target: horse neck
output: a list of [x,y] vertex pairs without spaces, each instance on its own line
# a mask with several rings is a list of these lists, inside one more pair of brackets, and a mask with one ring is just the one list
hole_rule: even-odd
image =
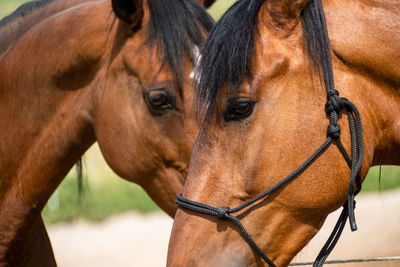
[[[94,104],[95,88],[100,82],[101,64],[105,49],[108,30],[105,26],[110,8],[109,4],[101,3],[91,4],[87,3],[60,16],[55,17],[26,33],[4,57],[0,59],[0,100],[2,139],[0,146],[0,155],[7,155],[0,159],[0,210],[4,208],[5,200],[11,196],[22,196],[23,204],[32,208],[41,208],[69,170],[84,152],[95,140],[92,125],[92,108]],[[85,25],[84,32],[80,27],[80,22]],[[71,25],[71,20],[77,23]]]
[[56,0],[42,7],[37,9],[26,15],[18,17],[0,28],[0,58],[5,53],[27,32],[33,27],[41,22],[54,15],[67,9],[79,4],[90,1],[96,1],[94,0]]
[[[341,79],[344,84],[343,88],[338,84],[339,91],[345,91],[344,87],[350,84],[347,95],[356,101],[364,120],[366,142],[374,145],[366,148],[372,152],[367,159],[374,165],[390,164],[395,165],[400,165],[400,119],[400,53],[400,32],[398,28],[400,21],[400,1],[373,1],[364,0],[358,1],[336,0],[334,1],[324,1],[324,7],[327,17],[327,23],[333,51],[334,57],[344,72],[335,72],[335,77],[339,84]],[[352,83],[347,73],[351,73],[352,77],[357,78]]]
[[32,228],[32,221],[40,221],[40,213],[48,199],[73,165],[90,145],[95,141],[92,118],[96,98],[103,86],[107,62],[114,40],[115,32],[110,30],[114,20],[109,19],[112,10],[108,1],[97,1],[76,6],[47,19],[24,34],[0,60],[0,127],[1,131],[0,154],[0,266],[4,265],[4,260],[10,257],[17,261],[24,259],[35,253],[36,249],[29,248],[29,252],[22,249],[31,246],[43,248],[47,236],[44,229]]
[[33,221],[39,220],[39,216],[43,206],[70,169],[79,158],[94,141],[93,133],[89,124],[85,117],[90,107],[84,102],[89,100],[86,92],[72,92],[64,94],[43,89],[41,93],[32,93],[22,96],[27,90],[19,90],[21,95],[17,96],[14,103],[4,106],[4,102],[0,99],[0,106],[4,115],[0,122],[0,126],[3,130],[0,155],[6,155],[0,159],[0,230],[0,256],[3,260],[8,253],[13,253],[8,250],[15,241],[24,243],[31,241],[25,239],[26,231]]

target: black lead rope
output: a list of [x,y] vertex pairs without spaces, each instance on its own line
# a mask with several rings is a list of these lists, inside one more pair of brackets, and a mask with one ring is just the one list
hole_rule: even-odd
[[[259,247],[245,229],[241,222],[237,217],[232,215],[258,202],[288,183],[297,177],[317,159],[334,141],[351,170],[347,201],[343,206],[343,210],[330,236],[318,255],[313,266],[318,267],[322,266],[325,261],[336,244],[344,228],[347,218],[349,219],[351,230],[355,231],[357,227],[354,214],[355,203],[354,196],[361,190],[361,183],[359,174],[364,156],[363,134],[360,114],[357,109],[350,101],[345,98],[340,98],[337,90],[335,89],[329,41],[325,18],[322,6],[321,0],[314,0],[308,4],[319,14],[322,28],[320,29],[324,34],[322,52],[324,61],[321,65],[324,75],[324,81],[327,92],[327,102],[324,110],[329,118],[330,123],[327,130],[327,139],[303,164],[290,174],[279,182],[264,192],[248,201],[235,208],[224,207],[218,208],[197,202],[184,198],[181,194],[177,196],[176,204],[181,208],[187,209],[193,211],[214,216],[221,220],[228,220],[237,225],[243,237],[253,250],[257,252],[270,266],[275,267],[276,266]],[[342,110],[345,110],[348,118],[351,138],[351,159],[340,140],[341,128],[338,122]]]

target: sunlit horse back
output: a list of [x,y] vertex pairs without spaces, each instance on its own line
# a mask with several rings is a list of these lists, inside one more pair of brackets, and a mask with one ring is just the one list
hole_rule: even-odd
[[[185,188],[177,203],[183,208],[177,212],[171,237],[168,258],[168,266],[286,266],[319,230],[328,214],[345,204],[349,190],[350,171],[336,141],[326,148],[310,166],[268,196],[236,213],[235,208],[277,184],[307,160],[327,138],[327,130],[330,120],[326,111],[327,96],[320,68],[325,54],[312,48],[322,35],[310,35],[308,30],[317,26],[318,20],[308,20],[316,10],[309,8],[309,0],[243,0],[237,2],[222,18],[214,28],[202,52],[197,100],[199,112],[205,118],[202,130],[195,144]],[[360,178],[364,179],[370,166],[387,164],[400,165],[400,5],[399,1],[339,0],[322,0],[329,34],[334,77],[340,96],[348,99],[359,109],[363,125],[365,152]],[[346,108],[338,110],[341,129],[340,137],[347,151],[351,151],[349,129]],[[260,250],[252,249],[246,242],[251,243],[237,223],[239,219]],[[261,257],[260,251],[267,255],[269,262]],[[360,137],[355,135],[355,142],[360,142]]]
[[[0,127],[1,131],[0,152],[0,266],[47,266],[55,264],[49,240],[40,215],[43,206],[70,169],[93,143],[97,141],[106,160],[113,170],[124,178],[140,184],[160,207],[170,215],[174,215],[176,208],[173,202],[177,193],[181,191],[185,180],[192,145],[198,130],[192,112],[193,89],[191,75],[198,51],[213,22],[204,8],[194,0],[170,0],[94,1],[58,0],[30,3],[0,23]],[[208,6],[213,1],[205,1]]]

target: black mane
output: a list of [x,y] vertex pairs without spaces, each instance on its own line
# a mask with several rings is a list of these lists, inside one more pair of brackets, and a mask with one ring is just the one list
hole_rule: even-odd
[[177,80],[179,85],[183,78],[182,70],[183,68],[183,59],[188,55],[194,64],[197,59],[194,51],[195,47],[201,49],[207,34],[211,29],[214,23],[213,19],[209,15],[204,7],[194,0],[148,0],[150,11],[150,18],[148,44],[153,47],[155,46],[158,51],[163,57],[162,66],[167,65],[173,73]]
[[[251,60],[254,55],[254,44],[258,29],[257,24],[259,11],[261,6],[266,0],[238,0],[223,16],[211,32],[202,52],[202,57],[199,68],[200,75],[198,84],[196,88],[196,104],[199,115],[204,115],[206,119],[211,113],[220,90],[226,85],[231,94],[237,94],[240,86],[244,81],[248,81],[252,79],[251,64]],[[312,71],[317,73],[320,78],[325,78],[325,74],[322,70],[325,62],[321,52],[325,49],[322,41],[321,18],[315,5],[316,1],[311,0],[302,13],[302,23],[305,45],[305,53],[309,58]]]

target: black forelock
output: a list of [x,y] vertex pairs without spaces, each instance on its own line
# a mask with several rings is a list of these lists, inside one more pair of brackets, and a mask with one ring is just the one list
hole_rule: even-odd
[[162,66],[168,66],[173,73],[179,85],[181,85],[183,78],[183,70],[184,58],[188,56],[194,65],[196,60],[195,47],[201,48],[208,33],[214,24],[213,20],[209,15],[204,7],[195,0],[148,0],[150,11],[150,18],[148,42],[149,46],[155,46],[159,53],[163,55]]
[[[261,6],[266,0],[238,0],[223,16],[213,29],[202,51],[202,57],[199,68],[199,81],[196,87],[195,102],[197,108],[198,114],[205,118],[209,117],[215,104],[218,94],[226,85],[231,94],[238,94],[239,86],[245,81],[250,80],[252,76],[251,67],[251,60],[254,55],[254,44],[258,28],[257,26],[258,14]],[[301,14],[304,39],[304,51],[310,62],[311,71],[320,79],[325,79],[326,75],[323,70],[326,60],[323,55],[330,51],[324,51],[322,26],[321,18],[316,10],[316,1],[311,0]]]
[[211,32],[209,37],[202,51],[202,57],[199,68],[199,81],[196,90],[196,98],[195,98],[198,114],[202,114],[208,116],[211,112],[216,100],[219,91],[226,84],[233,95],[238,92],[240,84],[247,79],[251,79],[251,61],[254,51],[254,42],[257,29],[257,21],[259,9],[265,0],[238,0],[221,18]]

